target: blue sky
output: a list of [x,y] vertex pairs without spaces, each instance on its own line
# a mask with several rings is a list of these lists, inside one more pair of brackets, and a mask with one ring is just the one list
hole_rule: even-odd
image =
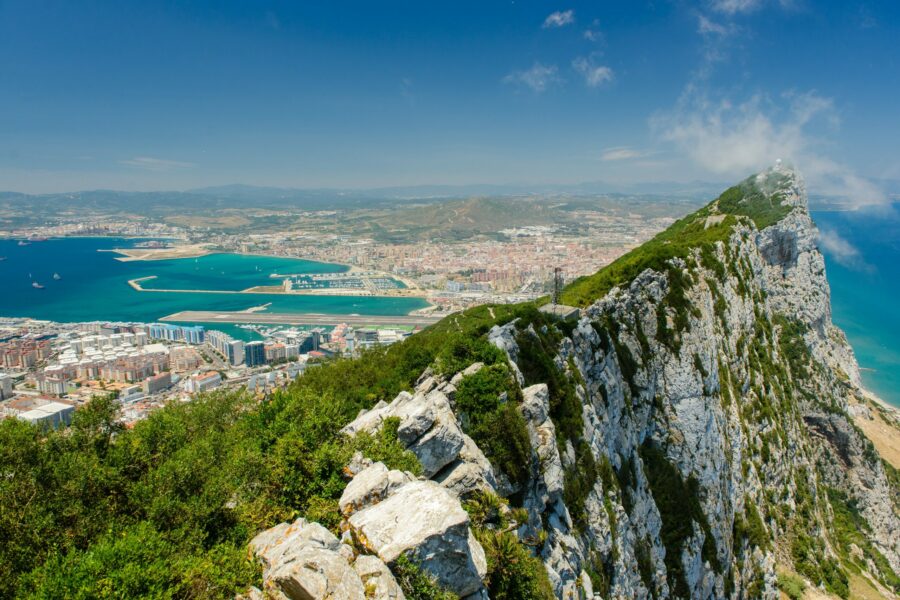
[[900,116],[897,111],[900,5],[887,1],[746,0],[557,2],[195,2],[191,3],[0,0],[0,189],[35,192],[104,188],[133,190],[176,189],[232,183],[304,187],[364,187],[419,184],[612,182],[730,180],[783,158],[795,161],[813,185],[867,202],[880,197],[870,178],[900,178]]

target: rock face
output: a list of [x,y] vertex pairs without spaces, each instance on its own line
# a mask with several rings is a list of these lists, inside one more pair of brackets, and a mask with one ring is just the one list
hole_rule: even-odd
[[256,536],[250,543],[251,552],[263,565],[264,590],[255,594],[264,597],[295,600],[319,600],[334,599],[363,600],[375,598],[382,600],[398,600],[405,597],[387,567],[377,557],[363,556],[355,559],[355,552],[321,525],[299,519],[291,524],[283,523]]
[[457,497],[436,483],[429,481],[413,481],[399,487],[385,499],[352,513],[346,521],[346,527],[355,543],[388,564],[393,564],[401,555],[406,555],[435,577],[443,587],[461,596],[467,596],[483,589],[482,581],[486,573],[486,564],[483,550],[470,531],[468,514],[463,510]]
[[[387,405],[378,406],[363,414],[342,429],[344,435],[353,435],[361,431],[377,431],[388,418],[399,418],[398,439],[420,460],[425,476],[430,477],[457,459],[465,443],[464,435],[457,422],[447,397],[441,390],[434,390],[427,393],[418,392],[414,395],[403,392]],[[431,389],[435,387],[434,379],[429,377],[420,385],[420,389]]]
[[[858,369],[843,334],[832,324],[824,261],[816,246],[817,233],[807,211],[804,185],[795,173],[784,171],[760,175],[783,182],[768,194],[791,209],[785,217],[760,231],[746,221],[739,221],[727,241],[671,262],[669,272],[646,271],[597,301],[558,346],[557,369],[569,375],[582,407],[583,441],[590,449],[593,464],[608,463],[613,477],[597,476],[576,516],[566,501],[564,473],[579,468],[574,447],[559,448],[545,385],[525,387],[521,411],[526,418],[538,468],[523,501],[531,516],[519,535],[533,538],[542,527],[548,538],[540,552],[559,597],[578,597],[584,568],[594,572],[593,592],[603,597],[739,597],[751,588],[755,595],[775,598],[775,554],[742,532],[751,519],[768,540],[791,539],[798,531],[813,536],[829,536],[829,488],[849,495],[871,528],[867,539],[896,572],[900,555],[898,519],[887,496],[891,492],[879,461],[864,457],[867,444],[845,415],[848,397],[858,392]],[[529,332],[511,324],[491,330],[490,339],[515,362],[523,351],[515,341]],[[802,566],[814,585],[826,584],[823,565],[836,556],[826,544],[813,544],[811,564]],[[673,272],[679,275],[685,309],[672,302]],[[692,524],[678,543],[671,543],[674,522]],[[665,497],[679,488],[672,481],[680,476],[684,497],[674,504]],[[802,505],[810,516],[802,520],[794,515]],[[694,502],[697,509],[680,508]]]
[[[697,219],[701,232],[732,219],[726,235],[648,269],[595,301],[575,324],[521,319],[492,326],[485,338],[506,354],[510,369],[521,390],[521,413],[531,447],[527,482],[513,486],[465,432],[452,404],[458,384],[484,366],[477,362],[448,380],[428,369],[414,389],[363,413],[341,431],[346,435],[377,431],[389,419],[396,419],[398,440],[421,460],[423,480],[356,455],[344,471],[352,478],[339,502],[345,544],[320,527],[302,520],[261,533],[251,544],[265,568],[265,592],[273,597],[312,598],[403,597],[388,568],[405,554],[460,597],[485,598],[486,559],[460,503],[487,493],[505,497],[520,508],[511,532],[542,561],[557,598],[778,598],[776,564],[800,572],[813,586],[844,594],[841,569],[863,570],[880,583],[890,582],[889,571],[900,572],[900,520],[895,509],[897,498],[872,447],[848,418],[848,400],[861,394],[858,368],[843,333],[832,324],[828,285],[802,181],[794,172],[776,168],[747,183],[763,201],[763,216],[777,208],[780,218],[757,228],[753,206],[737,205],[736,214],[716,214],[716,203]],[[833,526],[837,513],[852,515],[859,536],[845,549]]]

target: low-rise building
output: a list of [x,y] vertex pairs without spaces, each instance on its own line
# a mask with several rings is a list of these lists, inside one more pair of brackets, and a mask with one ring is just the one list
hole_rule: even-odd
[[195,394],[211,390],[219,387],[222,383],[222,379],[220,373],[211,371],[200,375],[196,375],[185,380],[184,388],[188,393]]
[[71,422],[75,409],[73,405],[50,398],[29,396],[22,396],[3,403],[3,413],[33,424],[55,428],[62,426],[68,426]]
[[164,372],[148,378],[143,381],[142,388],[144,395],[152,395],[163,391],[171,387],[172,383],[171,373],[167,372]]

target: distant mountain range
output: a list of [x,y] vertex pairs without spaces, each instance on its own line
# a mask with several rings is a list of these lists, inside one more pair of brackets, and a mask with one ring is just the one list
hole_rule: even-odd
[[[110,190],[97,190],[33,195],[14,192],[0,192],[0,216],[31,218],[52,215],[65,215],[77,212],[138,214],[154,217],[232,209],[350,210],[368,208],[388,208],[403,204],[427,204],[446,200],[478,197],[537,198],[560,197],[605,197],[621,199],[636,196],[674,201],[704,202],[714,197],[725,186],[719,182],[696,181],[688,182],[648,182],[633,184],[615,184],[597,181],[577,184],[542,184],[532,185],[514,184],[430,185],[402,186],[361,189],[321,188],[285,188],[237,184],[199,188],[182,191],[129,192]],[[894,197],[900,196],[900,180],[881,180],[876,183],[888,194]],[[840,205],[840,201],[822,196],[810,196],[813,207],[824,208]]]

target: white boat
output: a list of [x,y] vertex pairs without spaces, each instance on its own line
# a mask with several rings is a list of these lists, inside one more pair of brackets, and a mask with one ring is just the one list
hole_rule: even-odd
[[54,273],[53,275],[53,279],[56,280],[60,280],[62,279],[60,275],[58,273]]
[[44,286],[40,284],[36,281],[32,282],[32,287],[36,289],[44,289]]

